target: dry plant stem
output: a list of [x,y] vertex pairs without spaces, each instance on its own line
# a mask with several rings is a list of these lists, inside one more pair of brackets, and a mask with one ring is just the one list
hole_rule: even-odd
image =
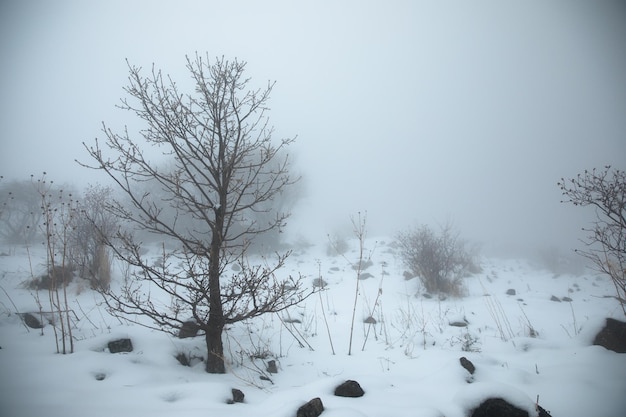
[[[278,313],[276,313],[278,317],[282,324],[285,328],[293,337],[298,343],[301,348],[305,347],[304,343],[306,343],[311,351],[315,350],[311,347],[311,346],[303,337],[301,341],[300,339],[289,327]],[[302,337],[299,333],[295,328],[294,326],[294,330]]]
[[[13,306],[15,310],[18,315],[20,314],[19,310],[8,293],[4,288],[5,287],[0,286],[0,287],[7,297]],[[30,331],[30,330],[28,326],[24,323],[24,320],[20,320],[22,321],[22,323],[27,330],[29,333]]]
[[[52,189],[52,181],[46,181],[45,176],[35,184],[36,190],[40,196],[44,222],[42,229],[45,233],[46,256],[49,282],[48,293],[53,317],[55,317],[53,327],[57,352],[62,354],[73,353],[73,347],[72,326],[68,301],[66,276],[68,269],[68,233],[70,229],[74,209],[71,194],[66,198],[62,190],[58,190],[57,198],[53,198]],[[57,251],[60,251],[61,261],[59,278],[59,266],[56,261],[57,257]],[[61,297],[61,290],[58,286],[62,286],[63,299]],[[57,329],[57,322],[60,329]]]
[[[36,289],[33,294],[33,292],[31,292],[35,300],[39,310],[40,316],[40,321],[43,325],[43,307],[41,301],[39,297],[39,293]],[[32,266],[32,258],[31,256],[29,247],[27,246],[26,248],[29,264],[30,273],[31,279],[35,279],[34,274]],[[42,325],[41,330],[41,335],[45,334],[44,333]]]
[[[379,302],[379,300],[383,292],[382,287],[384,276],[384,267],[381,276],[381,278],[377,295],[372,308],[369,315],[371,317],[373,317],[375,309]],[[370,330],[373,324],[369,322],[367,331],[364,342],[362,346],[362,351],[364,351],[369,336]]]
[[358,222],[353,218],[351,218],[355,235],[359,241],[359,256],[356,270],[357,272],[356,277],[355,294],[351,322],[348,355],[351,355],[355,317],[359,291],[359,280],[362,270],[364,246],[366,217],[362,217],[359,211],[358,216]]
[[[318,294],[320,302],[323,317],[328,336],[331,349],[333,355],[337,354],[336,353],[334,349],[334,347],[331,334],[324,307],[324,303],[322,298],[321,291],[319,291]],[[318,269],[319,283],[324,282],[322,281],[321,268],[321,262],[318,262]]]

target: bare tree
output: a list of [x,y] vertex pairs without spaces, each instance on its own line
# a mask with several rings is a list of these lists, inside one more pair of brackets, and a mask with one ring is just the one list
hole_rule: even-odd
[[42,218],[41,201],[36,189],[33,185],[32,175],[30,180],[4,182],[0,188],[0,236],[5,242],[14,244],[19,243],[32,243],[39,231],[38,226]]
[[[133,112],[145,125],[139,140],[131,138],[127,130],[120,135],[103,125],[107,148],[115,157],[107,158],[97,139],[94,146],[85,145],[97,168],[109,175],[132,204],[132,211],[119,202],[108,205],[108,211],[134,227],[163,237],[169,241],[158,264],[151,263],[142,255],[140,245],[128,231],[106,241],[117,256],[135,268],[119,293],[108,290],[105,298],[116,313],[150,317],[154,327],[173,333],[191,318],[205,334],[207,349],[206,372],[225,373],[222,333],[226,325],[267,313],[280,311],[299,302],[305,296],[300,279],[278,279],[275,274],[290,253],[278,254],[274,264],[250,265],[245,255],[250,241],[260,234],[283,227],[287,213],[276,213],[264,223],[256,222],[251,214],[258,210],[269,210],[268,204],[296,180],[289,175],[289,157],[281,152],[295,139],[284,139],[274,144],[266,113],[273,82],[260,89],[249,89],[249,79],[244,78],[245,62],[216,59],[213,63],[197,54],[187,58],[187,66],[195,85],[194,93],[182,94],[173,80],[154,68],[144,77],[141,68],[129,65],[129,84],[124,90],[131,98],[122,100],[121,108]],[[145,144],[154,146],[173,161],[166,170],[149,160],[141,150]],[[157,289],[169,296],[172,302],[166,306],[149,295]],[[162,192],[154,194],[142,191],[144,181],[156,182]],[[238,264],[238,272],[226,267],[234,263]]]
[[585,241],[586,249],[575,251],[590,260],[598,271],[607,275],[611,278],[616,290],[617,297],[626,315],[626,172],[606,166],[603,170],[586,170],[575,178],[566,180],[562,178],[557,184],[566,198],[563,202],[571,203],[576,206],[592,206],[595,210],[596,218],[592,228],[582,228],[588,235]]
[[69,234],[70,256],[72,262],[79,270],[79,275],[89,280],[92,289],[108,288],[110,283],[111,257],[105,242],[113,237],[119,228],[118,219],[105,209],[113,197],[113,188],[97,185],[86,188],[83,197],[77,204],[77,214],[73,219],[71,230]]

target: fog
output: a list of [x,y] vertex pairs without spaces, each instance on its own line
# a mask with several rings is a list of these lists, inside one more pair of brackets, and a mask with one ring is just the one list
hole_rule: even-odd
[[0,5],[0,49],[3,59],[0,81],[0,175],[21,180],[46,170],[50,178],[82,184],[107,181],[101,174],[81,168],[74,160],[89,161],[81,143],[99,137],[102,121],[116,128],[136,123],[131,114],[116,109],[129,73],[125,61],[148,68],[153,64],[183,83],[190,78],[184,68],[185,54],[203,53],[248,61],[248,74],[256,84],[276,79],[269,113],[277,138],[298,136],[292,150],[295,171],[302,174],[305,197],[295,209],[289,232],[317,241],[328,233],[349,230],[350,216],[367,212],[369,235],[391,235],[412,225],[453,222],[464,236],[492,249],[502,247],[572,247],[582,235],[579,229],[592,219],[592,212],[561,204],[557,180],[597,166],[626,167],[626,9],[619,2],[523,1],[433,2],[405,1],[215,2],[193,1],[3,1]]

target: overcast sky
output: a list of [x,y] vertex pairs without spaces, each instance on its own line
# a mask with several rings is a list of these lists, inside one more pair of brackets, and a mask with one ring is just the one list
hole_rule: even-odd
[[367,210],[370,234],[392,234],[411,225],[454,221],[464,235],[490,245],[519,242],[547,246],[576,240],[585,217],[581,211],[559,203],[561,195],[555,182],[584,170],[609,164],[626,169],[626,8],[616,1],[160,1],[0,1],[0,51],[3,63],[0,71],[0,175],[22,179],[45,170],[56,181],[102,182],[106,179],[79,167],[73,160],[88,158],[80,143],[99,137],[102,120],[115,127],[134,123],[131,115],[115,108],[127,79],[126,60],[148,68],[153,62],[176,79],[189,79],[184,69],[184,56],[196,52],[248,61],[248,74],[256,82],[277,81],[270,103],[270,117],[278,137],[299,136],[292,149],[296,169],[303,173],[306,198],[293,217],[293,229],[318,238],[348,225],[350,215]]

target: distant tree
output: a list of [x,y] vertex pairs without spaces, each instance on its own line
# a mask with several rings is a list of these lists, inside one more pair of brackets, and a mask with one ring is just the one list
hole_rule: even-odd
[[6,242],[12,244],[19,244],[32,243],[39,233],[38,226],[42,218],[41,199],[33,183],[32,177],[31,180],[13,181],[3,182],[0,186],[0,238]]
[[111,277],[111,257],[106,242],[112,240],[121,225],[117,217],[107,210],[107,205],[111,204],[113,197],[113,188],[96,185],[87,188],[83,195],[82,199],[78,201],[76,209],[77,213],[72,219],[71,229],[68,236],[71,262],[78,270],[80,276],[89,280],[92,289],[108,289]]
[[[244,78],[245,62],[217,59],[212,63],[196,54],[195,58],[187,58],[187,67],[196,86],[193,93],[183,94],[172,80],[153,68],[146,77],[138,67],[129,65],[129,84],[125,90],[132,100],[123,99],[121,107],[132,112],[146,124],[140,133],[141,141],[131,138],[128,131],[119,134],[104,126],[108,150],[116,156],[107,158],[98,141],[91,147],[85,145],[97,168],[107,173],[131,203],[133,210],[125,208],[121,200],[107,207],[109,212],[127,223],[168,240],[163,246],[161,258],[157,265],[143,257],[140,243],[127,231],[106,242],[118,257],[134,267],[134,271],[124,283],[121,293],[105,291],[106,301],[116,314],[148,316],[158,329],[175,332],[191,317],[205,334],[207,350],[206,372],[225,373],[222,333],[226,325],[268,313],[280,311],[299,302],[305,296],[300,279],[279,279],[276,274],[290,252],[278,254],[274,264],[250,265],[246,256],[246,250],[253,238],[284,226],[287,213],[276,213],[261,224],[253,212],[272,208],[271,202],[295,181],[290,175],[288,154],[281,153],[294,139],[285,139],[274,144],[266,113],[273,82],[261,89],[249,90],[249,79]],[[164,155],[174,159],[166,169],[162,169],[143,154],[145,143],[159,148]],[[158,289],[172,299],[170,306],[164,306],[149,294]],[[142,185],[146,181],[158,184],[159,193],[145,192]],[[234,263],[239,264],[238,273],[226,267]]]
[[400,255],[406,265],[413,273],[419,277],[426,291],[432,293],[443,293],[458,296],[462,294],[462,279],[465,274],[472,272],[476,272],[478,268],[474,262],[472,254],[466,247],[466,242],[459,237],[459,233],[448,223],[437,233],[425,225],[400,233],[397,237],[400,244]]
[[563,178],[557,183],[566,199],[561,202],[571,203],[575,206],[592,206],[595,210],[596,220],[591,228],[582,228],[588,234],[584,242],[587,248],[575,251],[590,260],[598,271],[610,277],[616,289],[616,295],[626,316],[626,172],[606,166],[603,170],[586,170],[575,178],[567,180]]

